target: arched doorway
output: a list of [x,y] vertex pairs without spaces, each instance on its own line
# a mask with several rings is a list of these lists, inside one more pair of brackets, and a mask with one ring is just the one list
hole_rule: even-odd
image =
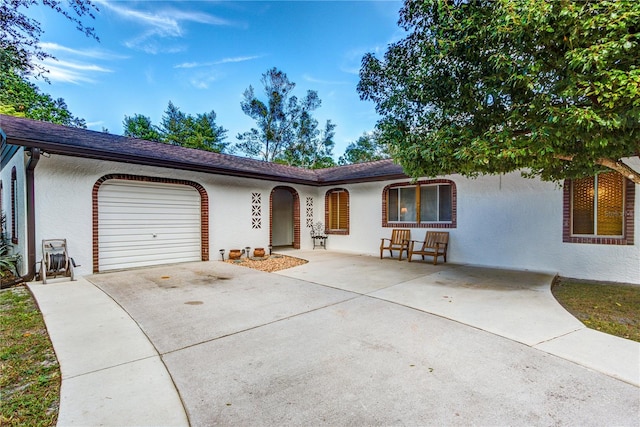
[[298,193],[291,187],[278,186],[273,189],[270,196],[270,244],[275,247],[282,246],[288,246],[296,249],[300,249],[300,203]]

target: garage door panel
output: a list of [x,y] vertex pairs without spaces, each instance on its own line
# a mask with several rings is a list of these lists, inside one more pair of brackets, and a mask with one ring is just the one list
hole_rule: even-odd
[[[103,241],[100,247],[107,251],[111,250],[119,252],[128,249],[137,249],[156,248],[166,246],[175,251],[180,248],[191,248],[195,251],[199,252],[199,248],[194,247],[200,243],[199,236],[194,236],[191,238],[165,238],[161,240],[145,240],[133,238],[123,238],[118,240],[114,239]],[[105,258],[109,254],[104,254]]]
[[112,222],[116,226],[125,225],[130,223],[139,225],[152,224],[157,226],[170,227],[176,225],[180,225],[188,223],[190,225],[200,225],[200,219],[198,215],[197,219],[190,215],[184,215],[168,213],[164,218],[152,217],[146,217],[143,213],[138,214],[124,213],[120,215],[114,213],[110,219],[109,216],[98,218],[103,221],[104,225],[109,226]]
[[189,236],[185,237],[177,236],[166,236],[161,239],[154,239],[154,240],[138,238],[137,236],[123,236],[119,239],[109,238],[110,239],[105,238],[100,247],[106,250],[114,250],[136,246],[136,248],[154,248],[160,246],[169,246],[173,249],[184,247],[193,247],[199,244],[200,240],[199,236]]
[[193,251],[191,247],[185,245],[181,248],[180,255],[176,255],[176,252],[167,248],[159,247],[139,247],[135,249],[126,249],[111,253],[111,254],[103,258],[107,263],[110,260],[122,259],[129,260],[146,260],[161,259],[166,261],[170,261],[174,259],[197,256],[199,256],[199,251]]
[[196,261],[201,260],[201,217],[200,194],[192,187],[184,185],[109,180],[103,183],[98,192],[99,270],[104,271],[179,262]]
[[[146,233],[140,233],[140,229],[134,228],[129,228],[127,229],[115,229],[108,234],[104,234],[100,240],[100,243],[128,241],[148,242],[161,241],[165,239],[172,239],[195,240],[200,241],[200,234],[186,229],[182,231],[178,229],[176,230],[165,230],[155,233],[153,229]],[[154,233],[156,237],[153,237]]]

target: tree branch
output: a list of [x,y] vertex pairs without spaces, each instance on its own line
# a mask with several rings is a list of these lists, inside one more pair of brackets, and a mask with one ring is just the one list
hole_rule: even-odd
[[[626,164],[619,160],[615,160],[607,158],[601,158],[596,161],[597,165],[598,164],[606,167],[615,171],[616,171],[636,184],[640,184],[640,173],[636,171]],[[562,155],[554,155],[558,159],[568,161],[572,161],[574,156]]]

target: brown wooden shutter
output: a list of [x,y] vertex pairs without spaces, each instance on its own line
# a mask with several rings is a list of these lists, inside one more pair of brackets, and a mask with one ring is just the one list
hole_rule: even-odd
[[330,193],[329,198],[329,215],[328,228],[331,230],[347,230],[349,217],[348,211],[349,209],[349,196],[346,191],[338,190]]
[[339,217],[338,224],[338,228],[342,230],[348,229],[348,225],[349,197],[348,193],[344,191],[338,193],[338,203],[339,209],[338,207],[339,212],[338,219]]

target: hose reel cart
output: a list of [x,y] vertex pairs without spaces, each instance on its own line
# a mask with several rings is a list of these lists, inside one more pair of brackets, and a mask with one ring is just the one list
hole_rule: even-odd
[[60,275],[63,277],[70,277],[73,282],[74,279],[74,271],[75,263],[73,259],[69,257],[67,250],[67,243],[65,239],[42,240],[42,250],[43,258],[40,265],[40,278],[46,285],[48,276],[54,278]]

